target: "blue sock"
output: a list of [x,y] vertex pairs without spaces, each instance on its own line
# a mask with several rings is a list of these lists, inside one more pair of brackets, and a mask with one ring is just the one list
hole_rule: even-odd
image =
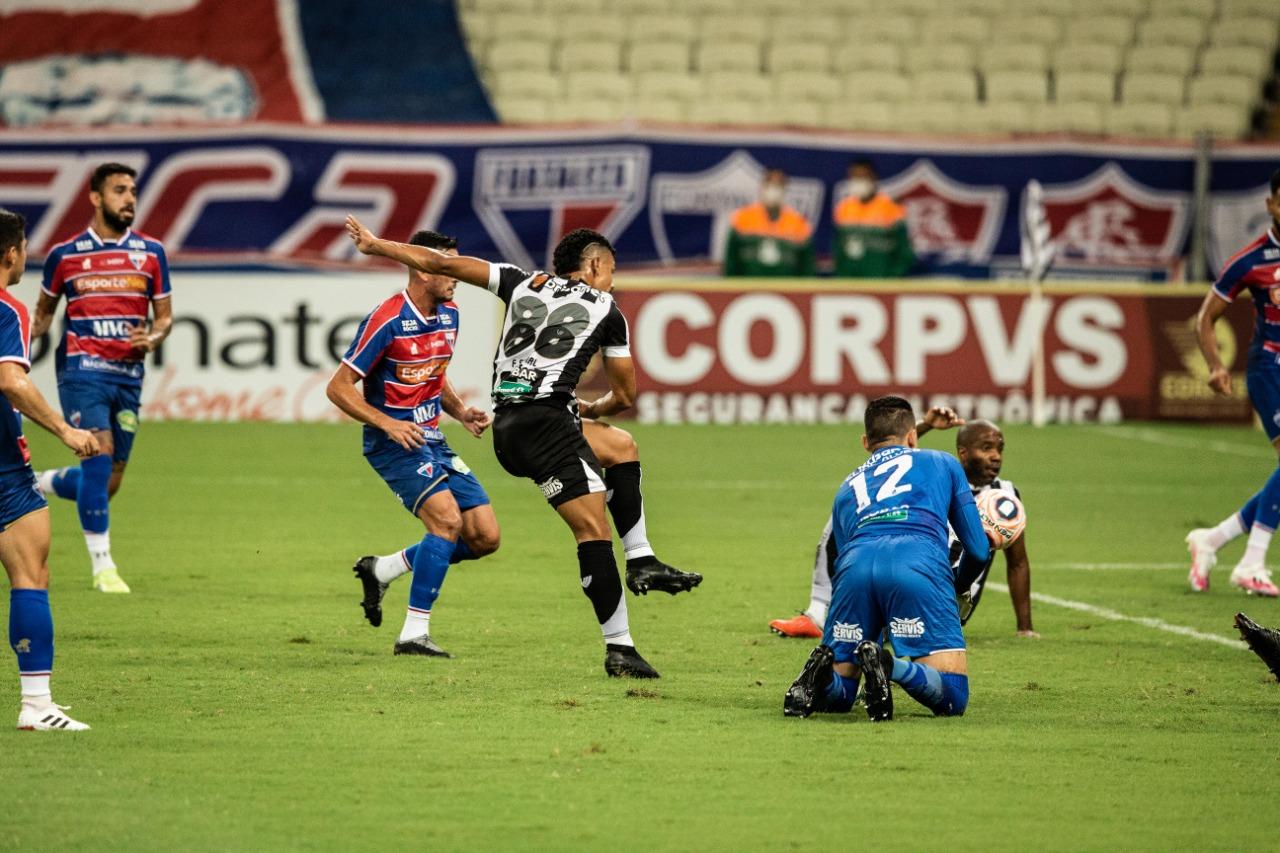
[[414,544],[404,549],[402,553],[403,553],[405,561],[410,567],[411,572],[419,549],[419,543],[414,543]]
[[17,656],[20,675],[30,676],[47,676],[52,668],[54,653],[54,640],[53,625],[47,590],[25,589],[11,589],[10,596],[9,629],[9,643]]
[[1251,496],[1238,513],[1245,533],[1247,533],[1252,526],[1257,514],[1257,510],[1262,493],[1261,491]]
[[455,547],[455,543],[432,534],[427,533],[416,547],[412,561],[413,577],[409,595],[409,606],[415,610],[430,611],[438,595],[449,566],[449,561]]
[[450,559],[451,564],[463,561],[477,559],[477,557],[464,540],[459,539],[456,543]]
[[112,461],[110,456],[103,454],[81,461],[81,478],[76,499],[82,530],[89,533],[104,533],[108,531],[109,522],[108,509],[108,486],[111,474]]
[[937,714],[943,716],[959,715],[964,712],[968,698],[968,676],[949,673],[941,673],[931,667],[895,657],[891,679],[898,684],[913,698]]
[[837,673],[833,672],[831,682],[827,689],[825,703],[821,710],[828,713],[847,713],[852,709],[858,693],[859,679],[855,678],[846,678]]
[[1277,468],[1271,475],[1262,489],[1255,498],[1257,502],[1254,517],[1250,527],[1255,523],[1273,531],[1280,525],[1280,468]]
[[73,501],[77,499],[79,486],[81,479],[81,472],[79,466],[60,469],[53,477],[52,484],[55,494],[60,498]]

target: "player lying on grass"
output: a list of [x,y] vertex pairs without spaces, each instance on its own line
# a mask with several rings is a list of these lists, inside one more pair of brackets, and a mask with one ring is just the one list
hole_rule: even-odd
[[[494,449],[501,466],[513,476],[530,478],[569,527],[576,541],[581,587],[592,605],[606,644],[604,667],[608,676],[659,677],[634,647],[605,508],[606,485],[598,462],[582,433],[581,418],[605,417],[626,410],[634,403],[635,379],[626,321],[610,294],[616,261],[613,247],[603,235],[581,228],[562,238],[554,253],[554,273],[526,272],[515,267],[379,239],[352,217],[347,217],[348,232],[361,253],[383,255],[430,275],[442,275],[488,289],[507,306],[494,369]],[[611,391],[589,403],[576,398],[577,383],[591,358],[599,350]]]
[[[363,590],[362,608],[373,626],[382,624],[381,601],[388,582],[411,568],[413,572],[407,615],[392,653],[449,657],[429,636],[430,614],[451,563],[491,554],[499,546],[499,527],[487,495],[467,465],[449,447],[437,421],[444,410],[478,437],[491,423],[487,413],[464,405],[445,378],[459,329],[459,312],[452,300],[457,282],[453,278],[410,270],[407,289],[382,302],[364,320],[327,388],[328,398],[345,413],[363,424],[363,452],[366,460],[427,530],[422,540],[388,558],[362,557],[353,568]],[[431,231],[420,231],[411,237],[411,244],[456,256],[456,240]],[[363,381],[363,395],[354,387]]]
[[[1232,391],[1232,377],[1220,354],[1214,326],[1232,301],[1247,290],[1253,300],[1256,314],[1255,332],[1249,350],[1245,376],[1248,394],[1273,447],[1280,453],[1280,308],[1275,301],[1280,274],[1280,169],[1272,174],[1266,207],[1272,221],[1268,230],[1231,258],[1201,305],[1197,320],[1199,346],[1210,369],[1209,386],[1218,394],[1228,396]],[[1188,533],[1185,540],[1192,558],[1188,581],[1193,591],[1207,591],[1218,549],[1248,531],[1246,550],[1230,574],[1229,582],[1247,593],[1270,597],[1280,596],[1280,592],[1265,565],[1267,549],[1280,518],[1280,468],[1273,470],[1262,489],[1250,498],[1243,507],[1212,528],[1196,528]]]
[[[1000,478],[1005,441],[1002,431],[990,421],[980,420],[967,424],[948,407],[932,407],[916,425],[917,437],[935,429],[940,430],[960,426],[956,439],[956,454],[962,466],[974,497],[993,489],[1005,490],[1020,496],[1012,481]],[[829,519],[820,539],[812,576],[809,608],[794,618],[773,620],[769,625],[771,631],[785,637],[821,637],[833,591],[831,577],[835,564],[835,550],[830,542],[831,523]],[[1030,570],[1024,534],[1005,549],[1007,581],[1016,619],[1016,635],[1025,638],[1039,638],[1032,625],[1030,590]],[[961,624],[966,624],[978,604],[994,558],[994,550],[977,577],[961,577],[958,572],[961,547],[953,532],[950,538],[951,563],[956,572],[956,592],[960,606]]]
[[[914,413],[905,398],[890,396],[875,399],[867,406],[862,444],[870,456],[839,488],[833,505],[831,539],[837,555],[831,606],[823,638],[784,697],[784,715],[806,717],[815,712],[848,713],[857,697],[859,678],[866,676],[864,700],[871,721],[891,720],[894,711],[890,680],[939,716],[963,715],[968,701],[967,659],[948,551],[948,524],[962,543],[961,574],[974,574],[989,561],[990,545],[963,470],[953,456],[937,451],[919,449]],[[887,628],[898,658],[877,642]]]
[[50,521],[46,502],[37,485],[21,423],[22,415],[56,436],[82,460],[99,454],[99,444],[91,432],[73,428],[53,411],[27,375],[30,368],[30,322],[24,305],[7,291],[21,280],[26,260],[25,220],[19,215],[0,208],[0,390],[8,404],[0,414],[0,556],[10,584],[9,643],[16,655],[20,677],[21,705],[16,728],[24,730],[69,731],[86,730],[90,727],[67,716],[51,697],[50,682],[54,651],[54,633],[48,594],[49,571]]

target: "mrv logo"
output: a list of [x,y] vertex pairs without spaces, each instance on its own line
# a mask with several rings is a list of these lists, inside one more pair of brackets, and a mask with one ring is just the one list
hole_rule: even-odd
[[475,211],[499,249],[499,254],[525,269],[541,266],[562,236],[577,228],[592,228],[614,241],[644,207],[644,188],[648,180],[649,152],[644,146],[617,145],[518,149],[483,149],[477,152],[473,195]]
[[110,318],[106,319],[96,319],[92,321],[93,336],[101,338],[113,338],[128,337],[135,326],[135,320],[120,318]]

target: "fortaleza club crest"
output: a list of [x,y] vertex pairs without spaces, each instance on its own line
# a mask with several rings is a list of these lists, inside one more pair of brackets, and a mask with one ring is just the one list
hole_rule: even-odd
[[497,254],[526,269],[544,266],[561,236],[577,228],[592,228],[614,241],[642,209],[649,170],[649,151],[640,145],[483,149],[477,152],[473,193],[473,208],[499,250]]

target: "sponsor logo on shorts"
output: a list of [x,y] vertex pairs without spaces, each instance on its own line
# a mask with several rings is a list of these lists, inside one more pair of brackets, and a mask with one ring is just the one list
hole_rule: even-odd
[[70,413],[67,419],[73,427],[79,428],[81,423],[81,412],[77,410]]
[[896,617],[891,619],[889,627],[892,636],[902,638],[916,638],[924,636],[926,629],[923,620],[918,617],[905,619]]
[[138,428],[138,416],[136,412],[127,410],[117,413],[117,422],[121,429],[128,433],[135,433]]
[[836,622],[832,628],[832,632],[833,640],[847,642],[861,642],[863,638],[863,632],[860,624],[854,623],[850,623]]
[[557,478],[554,477],[538,484],[545,498],[549,499],[561,493],[564,487],[562,482]]
[[471,470],[467,464],[458,456],[453,456],[448,459],[448,463],[453,470],[460,474],[470,474]]
[[31,649],[31,642],[29,638],[24,638],[19,640],[14,646],[15,652],[21,654],[26,653],[30,653]]
[[434,471],[434,464],[430,462],[427,462],[417,468],[417,473],[422,476],[428,478],[433,477]]
[[589,575],[580,579],[580,582],[583,589],[587,589],[590,585],[593,579],[593,576]]

